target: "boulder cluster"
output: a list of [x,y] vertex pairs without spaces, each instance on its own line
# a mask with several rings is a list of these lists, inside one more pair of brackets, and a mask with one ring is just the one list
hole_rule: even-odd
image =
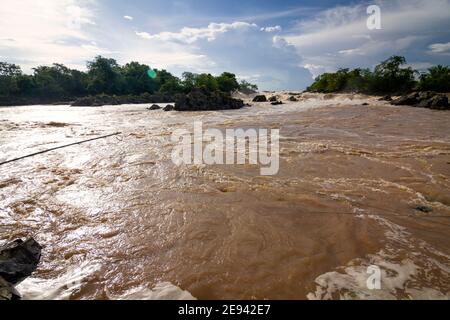
[[245,106],[243,100],[235,99],[228,95],[222,92],[216,91],[211,92],[211,91],[200,89],[196,89],[187,94],[183,95],[179,95],[176,100],[174,108],[175,111],[211,111],[216,110],[239,109],[243,108]]
[[448,98],[446,94],[437,93],[435,92],[428,91],[424,92],[414,92],[400,97],[391,101],[391,104],[396,106],[401,105],[406,105],[416,107],[426,108],[438,110],[450,110]]
[[150,94],[146,93],[141,95],[136,96],[132,95],[125,96],[103,95],[89,96],[80,98],[72,102],[71,106],[78,107],[95,106],[93,107],[108,105],[135,104],[154,103],[161,103],[174,101],[175,97],[171,95],[165,94]]
[[[253,102],[270,102],[272,106],[273,105],[281,105],[284,103],[280,100],[279,100],[277,96],[272,96],[268,98],[264,95],[258,95],[254,97]],[[288,98],[288,101],[292,102],[296,102],[299,100],[293,95]]]
[[36,270],[40,260],[42,247],[34,239],[30,238],[25,241],[21,240],[17,240],[0,247],[0,300],[19,300],[21,297],[19,293],[15,290],[14,286],[18,284],[28,277]]

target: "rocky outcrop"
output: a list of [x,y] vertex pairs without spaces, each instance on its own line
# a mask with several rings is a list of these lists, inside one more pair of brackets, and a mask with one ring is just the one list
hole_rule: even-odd
[[151,94],[146,93],[136,96],[132,95],[122,96],[101,95],[93,96],[89,96],[76,99],[70,106],[77,107],[82,107],[93,106],[95,107],[107,105],[135,104],[156,103],[169,103],[175,101],[176,97],[171,95],[165,94]]
[[257,95],[253,100],[253,102],[267,102],[267,97],[264,95]]
[[393,100],[391,96],[390,95],[386,95],[379,99],[379,101],[391,101]]
[[147,108],[147,110],[154,111],[154,110],[158,110],[163,109],[158,105],[155,104]]
[[392,101],[391,104],[397,106],[402,105],[406,105],[415,107],[428,108],[438,110],[450,110],[448,98],[445,94],[442,94],[428,91],[426,92],[414,92],[400,97]]
[[174,109],[176,108],[172,105],[166,105],[168,106],[164,107],[163,111],[167,112],[172,111],[176,110]]
[[277,101],[277,97],[275,96],[273,96],[269,98],[268,101],[271,102],[276,102]]
[[177,99],[173,110],[180,111],[209,111],[216,110],[239,109],[244,107],[244,102],[241,100],[232,98],[232,97],[222,92],[216,91],[212,92],[207,90],[197,89],[185,95],[180,95]]
[[290,96],[288,100],[292,102],[296,102],[299,100],[294,96]]
[[31,238],[24,241],[18,240],[0,247],[0,299],[9,300],[20,299],[20,296],[14,288],[15,285],[18,284],[28,277],[36,270],[40,260],[42,247],[33,239]]

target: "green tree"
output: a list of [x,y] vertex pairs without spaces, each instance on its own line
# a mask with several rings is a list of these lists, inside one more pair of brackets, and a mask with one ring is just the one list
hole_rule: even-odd
[[439,65],[429,68],[427,73],[421,75],[419,85],[419,90],[442,92],[450,92],[450,67],[446,66]]
[[120,94],[124,91],[125,83],[119,66],[116,60],[97,56],[94,60],[87,63],[88,73],[88,84],[87,88],[90,93],[95,94]]
[[201,88],[210,91],[218,91],[219,89],[218,83],[215,77],[210,74],[208,74],[202,73],[204,74],[199,74],[196,78],[196,82],[195,87],[197,88]]
[[45,97],[61,98],[62,97],[69,96],[70,94],[72,82],[72,74],[70,69],[65,66],[61,64],[54,64],[51,66],[40,66],[34,69],[34,76],[33,76],[35,91],[38,96]]
[[126,86],[125,90],[127,94],[139,95],[147,92],[152,94],[157,91],[160,85],[158,81],[149,77],[148,74],[149,66],[135,62],[131,62],[122,67],[121,70]]
[[161,87],[159,91],[159,92],[163,93],[172,94],[183,93],[184,89],[179,79],[177,78],[174,78],[167,80]]
[[252,84],[245,80],[242,80],[239,84],[239,90],[242,92],[246,94],[249,94],[254,93],[258,91],[258,86],[254,84]]
[[239,87],[240,87],[235,74],[227,72],[223,72],[220,76],[216,77],[216,79],[218,86],[219,90],[226,93],[230,93],[234,91],[239,89]]
[[415,71],[410,67],[405,68],[401,67],[406,64],[406,58],[399,56],[392,56],[375,67],[371,87],[372,91],[383,93],[399,93],[411,90],[415,84]]
[[5,62],[0,62],[0,96],[8,96],[16,94],[19,92],[19,87],[17,82],[17,78],[23,74],[20,67],[14,64],[10,64]]

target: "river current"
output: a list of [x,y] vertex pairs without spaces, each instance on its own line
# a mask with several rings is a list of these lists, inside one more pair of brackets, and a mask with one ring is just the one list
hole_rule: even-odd
[[[370,97],[347,95],[334,96],[306,95],[298,102],[275,106],[261,103],[241,110],[183,113],[146,110],[146,105],[107,106],[98,108],[74,108],[67,106],[32,106],[0,108],[0,162],[35,152],[116,132],[120,135],[73,146],[0,166],[0,243],[32,235],[43,247],[43,256],[37,272],[18,287],[25,299],[393,299],[450,299],[450,113],[417,108],[394,107]],[[261,176],[257,165],[176,165],[170,160],[174,144],[170,136],[177,128],[192,131],[194,121],[202,121],[204,128],[257,128],[280,129],[280,170],[276,176]],[[367,285],[369,266],[377,266],[381,271],[381,289],[371,290]]]

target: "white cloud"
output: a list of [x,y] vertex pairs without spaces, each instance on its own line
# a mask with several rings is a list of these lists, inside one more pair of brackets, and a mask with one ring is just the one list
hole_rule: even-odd
[[[16,62],[23,66],[26,71],[39,64],[48,64],[54,62],[63,62],[73,67],[82,67],[81,61],[92,56],[93,47],[87,29],[95,27],[94,0],[88,0],[42,0],[38,1],[32,0],[23,0],[21,1],[11,1],[0,6],[0,39],[9,39],[14,41],[0,41],[0,55],[6,57],[12,62]],[[91,47],[84,47],[79,44],[85,44]]]
[[130,20],[131,21],[135,19],[131,16],[127,15],[126,14],[123,18],[127,20]]
[[[428,43],[437,37],[449,37],[450,19],[450,0],[395,0],[390,2],[382,1],[377,1],[381,8],[382,30],[369,30],[366,24],[368,16],[364,5],[342,6],[323,11],[310,19],[299,22],[295,29],[282,37],[290,44],[296,47],[302,65],[310,70],[314,75],[319,70],[326,72],[334,71],[340,67],[371,67],[393,54],[397,54],[409,56],[410,60],[420,59],[425,55]],[[434,53],[443,53],[448,50],[447,43],[436,43],[429,48]],[[310,66],[320,66],[320,68],[312,67]]]
[[152,35],[146,32],[136,32],[136,35],[145,39],[150,40],[170,41],[181,42],[189,44],[193,43],[199,40],[205,39],[209,41],[215,40],[218,35],[225,33],[232,30],[247,30],[253,28],[257,28],[257,24],[252,24],[245,22],[241,22],[237,22],[229,23],[211,23],[205,28],[196,28],[186,27],[182,28],[179,32],[163,32],[156,34]]
[[430,52],[439,54],[446,53],[450,53],[450,42],[446,42],[448,43],[436,43],[432,44],[429,46]]
[[278,25],[270,27],[263,27],[259,30],[261,31],[270,33],[274,32],[278,32],[282,31],[282,27]]

